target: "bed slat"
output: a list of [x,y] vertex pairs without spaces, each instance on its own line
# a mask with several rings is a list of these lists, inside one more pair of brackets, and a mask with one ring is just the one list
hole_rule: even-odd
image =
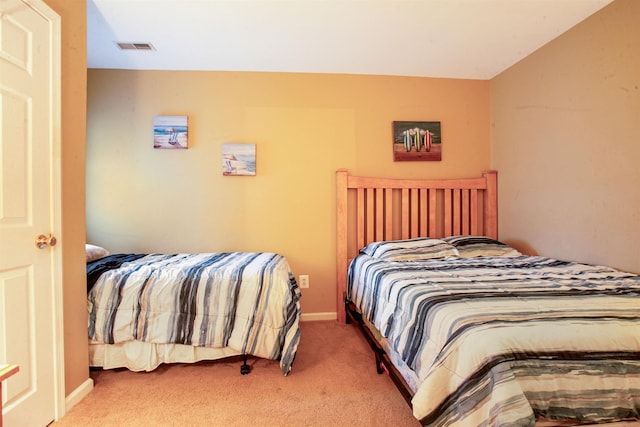
[[419,193],[419,189],[410,189],[410,204],[411,208],[410,221],[410,238],[419,237],[419,225],[420,221],[419,214],[419,198],[418,200]]
[[453,227],[452,234],[457,235],[461,235],[462,224],[462,220],[461,197],[461,190],[456,188],[453,192],[453,214],[452,223]]
[[429,225],[429,230],[427,236],[436,236],[437,232],[437,224],[436,220],[437,214],[436,210],[437,204],[437,189],[428,189],[429,197],[429,221],[428,219]]
[[471,190],[462,190],[462,227],[461,234],[470,234],[470,200],[469,195]]
[[401,191],[401,209],[402,213],[401,228],[401,232],[400,239],[409,239],[409,189],[404,187]]
[[471,193],[471,209],[470,209],[472,213],[471,218],[470,226],[471,224],[470,235],[477,235],[479,227],[478,222],[478,218],[475,213],[478,209],[478,195],[477,191],[472,190]]
[[393,234],[392,232],[393,228],[393,188],[385,188],[385,220],[386,218],[385,227],[385,233],[384,240],[393,240]]
[[420,235],[428,235],[429,219],[427,215],[428,209],[428,193],[427,189],[419,189],[420,208],[419,211],[420,223],[420,227],[419,231]]

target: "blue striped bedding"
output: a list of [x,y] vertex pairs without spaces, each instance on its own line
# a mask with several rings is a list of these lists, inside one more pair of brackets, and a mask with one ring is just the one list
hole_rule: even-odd
[[587,265],[540,257],[488,257],[435,259],[419,261],[392,262],[360,254],[349,266],[347,297],[384,337],[386,343],[413,372],[418,381],[412,403],[415,417],[428,426],[533,426],[538,418],[592,423],[637,418],[640,410],[640,276],[601,266]]
[[[144,256],[122,257],[127,262],[104,268],[88,293],[89,339],[108,344],[117,344],[135,340],[159,344],[178,344],[216,348],[229,347],[237,352],[280,361],[283,374],[287,375],[291,370],[299,342],[300,294],[295,278],[285,258],[275,253],[231,252],[227,253],[169,254],[149,254]],[[97,265],[91,265],[97,271],[101,270]]]

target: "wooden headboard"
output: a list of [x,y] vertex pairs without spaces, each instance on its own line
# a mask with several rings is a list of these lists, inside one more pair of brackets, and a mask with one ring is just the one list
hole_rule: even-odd
[[337,201],[337,263],[336,268],[338,321],[345,322],[344,294],[346,290],[348,265],[362,247],[371,242],[426,237],[438,238],[463,234],[488,236],[497,239],[497,171],[484,171],[481,177],[452,179],[394,179],[351,176],[345,168],[336,171]]

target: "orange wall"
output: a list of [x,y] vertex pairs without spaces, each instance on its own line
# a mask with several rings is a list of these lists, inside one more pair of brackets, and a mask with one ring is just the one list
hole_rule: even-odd
[[[88,70],[87,153],[87,239],[114,252],[274,251],[286,255],[296,275],[309,274],[311,287],[303,290],[302,313],[335,314],[335,170],[343,166],[358,174],[398,177],[441,177],[476,176],[490,166],[489,137],[489,81],[366,76],[263,73]],[[439,162],[393,162],[391,128],[394,120],[441,121],[444,159]],[[155,115],[189,115],[189,150],[153,150],[153,120]],[[223,177],[221,171],[221,145],[226,142],[248,142],[257,144],[257,177]]]
[[61,35],[61,80],[62,202],[62,232],[56,232],[63,252],[63,300],[65,371],[65,386],[67,395],[84,383],[89,377],[88,358],[86,296],[85,241],[85,167],[86,97],[86,0],[44,0],[48,5],[60,15],[62,24]]
[[501,239],[510,241],[526,251],[554,257],[609,265],[640,273],[640,113],[640,2],[633,0],[617,0],[602,10],[495,78],[491,80],[492,165],[499,171],[499,232]]

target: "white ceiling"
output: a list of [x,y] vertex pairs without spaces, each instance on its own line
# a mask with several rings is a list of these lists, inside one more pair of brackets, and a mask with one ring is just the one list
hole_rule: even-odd
[[[490,79],[608,4],[613,0],[87,0],[88,67],[145,70],[203,70],[332,73],[389,75],[477,79]],[[156,50],[120,50],[115,42],[151,43]]]

